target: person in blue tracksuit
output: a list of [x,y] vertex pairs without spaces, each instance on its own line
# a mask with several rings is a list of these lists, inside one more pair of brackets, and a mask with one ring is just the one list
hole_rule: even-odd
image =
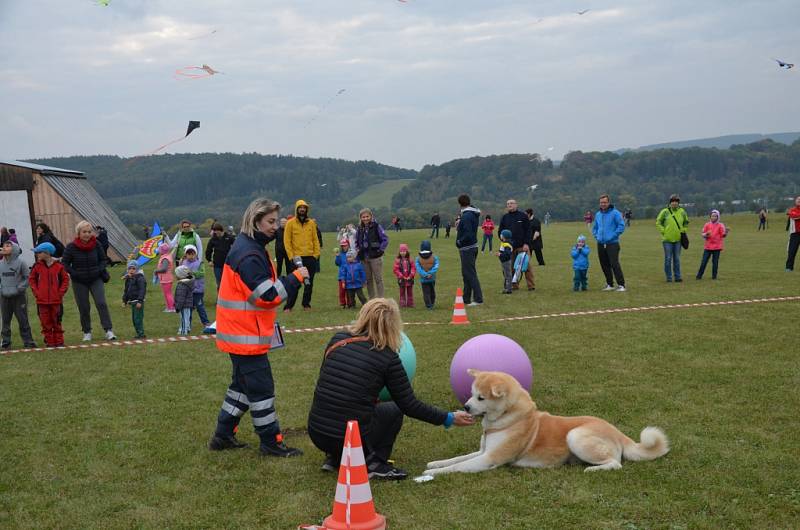
[[588,288],[588,274],[589,262],[588,258],[590,250],[586,243],[586,238],[582,233],[577,239],[576,243],[571,250],[571,255],[573,262],[573,269],[574,273],[573,280],[573,290],[577,292],[578,290],[586,291]]
[[[606,280],[605,292],[615,290],[621,292],[626,291],[624,275],[619,260],[620,247],[619,238],[625,230],[625,223],[621,214],[610,202],[610,198],[606,193],[599,197],[599,209],[595,216],[592,228],[593,236],[597,242],[598,258]],[[613,287],[616,278],[617,288]]]

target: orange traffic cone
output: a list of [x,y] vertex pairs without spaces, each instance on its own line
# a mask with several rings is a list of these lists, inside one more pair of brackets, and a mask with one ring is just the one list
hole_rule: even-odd
[[454,304],[453,313],[451,324],[469,324],[463,299],[463,295],[462,288],[457,288],[457,291]]
[[332,515],[326,518],[323,523],[324,528],[330,530],[384,530],[386,526],[385,517],[376,513],[368,479],[368,473],[357,421],[349,421],[347,427]]

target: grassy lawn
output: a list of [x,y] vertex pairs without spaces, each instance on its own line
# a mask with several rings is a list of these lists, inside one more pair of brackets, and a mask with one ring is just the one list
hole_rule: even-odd
[[373,208],[390,208],[392,196],[413,181],[413,179],[398,179],[396,180],[386,180],[377,184],[373,184],[367,188],[360,194],[348,202],[348,204],[355,204],[368,205]]
[[[672,442],[672,452],[653,462],[627,462],[620,471],[586,474],[577,466],[546,470],[503,468],[476,475],[447,475],[430,482],[371,483],[375,504],[393,529],[575,528],[797,528],[800,517],[800,445],[797,301],[481,323],[485,319],[584,310],[799,295],[797,275],[783,272],[787,234],[775,227],[757,234],[755,216],[722,217],[733,227],[720,263],[720,280],[694,280],[701,253],[700,219],[691,220],[691,248],[683,254],[684,283],[664,283],[662,250],[653,221],[636,221],[623,237],[621,260],[629,289],[628,293],[600,292],[602,275],[593,248],[587,293],[572,293],[569,248],[585,225],[561,222],[544,229],[546,267],[535,267],[537,290],[503,297],[500,265],[495,257],[481,254],[478,267],[487,303],[469,311],[470,326],[449,326],[455,289],[462,282],[453,240],[435,239],[432,246],[442,261],[436,310],[426,311],[417,288],[418,308],[403,311],[406,322],[435,322],[405,328],[419,353],[414,388],[422,399],[451,410],[459,406],[449,387],[449,362],[456,349],[471,336],[491,332],[504,334],[522,344],[535,367],[533,396],[540,408],[561,415],[600,415],[636,439],[646,425],[662,426]],[[20,353],[0,357],[0,528],[290,528],[317,521],[330,514],[337,477],[318,470],[323,458],[303,432],[323,349],[331,332],[286,334],[288,346],[271,355],[277,390],[277,410],[289,443],[305,450],[304,457],[285,461],[260,458],[255,449],[217,454],[205,449],[230,375],[230,361],[209,342]],[[418,475],[429,461],[476,450],[480,435],[479,427],[447,430],[408,419],[395,449],[396,464]],[[344,324],[356,313],[338,308],[333,260],[334,234],[326,234],[322,272],[316,279],[312,313],[296,312],[280,318],[286,328]],[[161,313],[162,295],[150,285],[144,324],[149,337],[175,335],[177,316]],[[133,336],[129,310],[120,307],[122,269],[116,268],[107,290],[117,334],[124,339]],[[64,321],[69,345],[80,341],[77,310],[70,294]],[[416,249],[425,231],[390,232],[390,256],[402,241]],[[239,438],[258,446],[247,416]],[[384,267],[388,295],[397,295],[389,262]],[[212,277],[206,299],[213,318]],[[38,321],[31,315],[39,343]],[[21,344],[14,324],[14,345]]]

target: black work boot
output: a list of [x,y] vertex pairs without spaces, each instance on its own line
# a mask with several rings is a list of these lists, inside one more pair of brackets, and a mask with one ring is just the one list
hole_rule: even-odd
[[282,434],[277,434],[274,439],[267,441],[262,440],[260,447],[261,456],[290,457],[301,456],[303,453],[301,449],[287,447],[283,441]]
[[208,443],[208,448],[213,451],[219,451],[231,449],[238,449],[247,447],[246,443],[239,442],[234,435],[229,437],[219,435],[215,433]]

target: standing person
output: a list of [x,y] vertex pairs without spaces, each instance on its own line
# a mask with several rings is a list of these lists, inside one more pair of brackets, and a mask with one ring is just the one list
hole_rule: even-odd
[[505,229],[500,232],[499,237],[500,242],[497,254],[502,268],[504,283],[502,294],[512,294],[513,262],[513,248],[510,242],[512,235],[510,229]]
[[629,208],[625,210],[624,215],[624,216],[626,227],[630,227],[633,214],[631,209]]
[[351,308],[355,308],[355,300],[357,296],[363,307],[366,302],[366,298],[363,293],[363,285],[366,281],[366,273],[362,265],[357,259],[357,254],[355,250],[349,250],[342,254],[344,257],[344,262],[339,265],[338,279],[345,289],[345,305],[342,307]]
[[461,210],[460,219],[457,225],[456,240],[455,244],[459,251],[463,284],[463,299],[465,304],[471,306],[481,305],[483,301],[482,291],[476,268],[476,260],[478,252],[477,241],[477,231],[479,226],[480,210],[472,206],[470,198],[467,194],[460,194],[457,200]]
[[10,228],[9,231],[9,239],[7,240],[11,241],[19,246],[19,242],[14,228]]
[[64,346],[64,336],[60,317],[64,296],[69,288],[69,276],[61,263],[53,258],[57,248],[52,243],[46,241],[36,246],[33,250],[36,258],[36,262],[30,272],[29,282],[36,301],[38,314],[42,328],[45,345],[49,347],[59,347]]
[[618,286],[615,291],[626,292],[624,275],[619,260],[620,247],[619,238],[625,230],[625,224],[621,214],[610,202],[610,195],[604,194],[599,197],[599,209],[595,215],[592,229],[592,233],[597,243],[598,258],[606,280],[605,292],[615,290],[614,283],[615,277]]
[[[343,447],[347,420],[358,420],[369,479],[400,480],[407,478],[407,472],[392,465],[390,460],[393,447],[402,427],[404,415],[435,425],[452,426],[465,426],[474,423],[473,418],[464,411],[446,412],[420,401],[416,398],[398,354],[402,340],[402,324],[399,307],[393,300],[379,298],[368,301],[361,309],[357,319],[347,330],[336,333],[326,347],[308,419],[308,433],[313,444],[326,455],[322,470],[332,472],[337,470]],[[392,401],[380,403],[377,399],[383,386],[388,388]]]
[[[284,244],[287,256],[292,263],[292,269],[296,267],[294,263],[295,257],[300,257],[303,267],[309,270],[308,282],[303,289],[302,305],[304,310],[310,310],[314,279],[316,273],[318,269],[318,262],[321,252],[316,221],[309,217],[310,209],[308,203],[301,199],[295,202],[294,217],[287,222],[284,233]],[[299,291],[289,295],[283,312],[290,312],[295,305]]]
[[767,226],[767,212],[765,208],[761,208],[758,213],[759,223],[757,230],[757,231],[766,230]]
[[122,298],[123,306],[130,306],[133,326],[136,333],[135,339],[146,338],[144,330],[144,305],[147,287],[147,283],[144,274],[136,260],[130,260],[127,265],[127,273],[125,279],[124,289]]
[[90,294],[94,301],[105,335],[106,340],[116,340],[104,290],[104,284],[111,280],[107,268],[107,258],[94,233],[92,225],[87,221],[83,220],[77,224],[75,229],[76,235],[75,239],[65,247],[62,263],[70,276],[75,299],[80,315],[81,326],[83,333],[83,341],[87,342],[92,340],[91,307],[89,300]]
[[551,215],[549,211],[545,214],[544,218],[545,226],[549,226],[550,218],[551,220]]
[[398,281],[399,291],[399,302],[400,307],[414,307],[413,291],[414,279],[416,272],[414,262],[410,256],[408,244],[400,243],[398,254],[394,262],[393,268],[393,272]]
[[674,277],[674,282],[682,282],[680,259],[682,234],[685,234],[689,221],[687,213],[680,205],[680,199],[678,195],[672,194],[669,200],[669,205],[660,211],[656,220],[656,225],[662,237],[662,244],[664,252],[664,270],[667,282],[672,282]]
[[793,271],[796,255],[800,246],[800,196],[795,198],[794,206],[787,212],[788,229],[790,233],[790,237],[788,245],[788,249],[786,265],[786,271],[789,272]]
[[228,253],[235,239],[233,235],[225,231],[223,227],[219,222],[214,222],[211,228],[211,237],[205,251],[205,259],[212,265],[216,282],[216,290],[219,291],[219,287],[221,280],[224,263]]
[[185,336],[191,332],[191,324],[192,310],[194,307],[194,299],[193,295],[194,285],[194,278],[190,269],[186,265],[181,265],[175,268],[175,277],[177,280],[175,287],[175,308],[180,318],[180,322],[178,331],[178,335]]
[[35,246],[41,245],[43,243],[51,243],[54,247],[55,251],[51,257],[60,258],[63,256],[64,248],[63,244],[52,232],[49,226],[46,223],[40,222],[36,224],[35,231],[36,237]]
[[441,222],[440,214],[437,211],[432,217],[430,221],[431,229],[430,239],[434,238],[434,234],[438,240],[439,234],[439,230]]
[[2,349],[9,349],[11,345],[11,325],[12,317],[16,317],[21,337],[25,348],[35,348],[36,344],[33,339],[28,317],[26,292],[29,284],[29,267],[20,256],[21,250],[18,244],[9,239],[2,245],[0,265],[0,312],[2,312]]
[[704,225],[701,235],[705,239],[704,250],[699,269],[695,278],[699,280],[703,277],[709,258],[712,258],[712,279],[717,279],[719,257],[724,245],[724,239],[728,233],[727,227],[720,222],[720,214],[718,210],[712,210],[710,216],[709,222]]
[[[348,303],[346,283],[342,277],[342,266],[348,264],[347,254],[351,249],[349,240],[346,238],[341,238],[339,248],[336,252],[335,260],[335,264],[339,272],[338,279],[338,294],[340,307],[347,308]],[[361,287],[366,280],[366,277],[361,285],[358,287]]]
[[275,242],[275,259],[277,263],[277,274],[280,278],[282,274],[284,265],[285,263],[287,275],[292,269],[292,265],[286,252],[284,241],[285,227],[288,221],[286,217],[281,217],[280,221],[280,225],[276,233]]
[[108,235],[107,230],[102,226],[98,225],[95,227],[97,240],[106,255],[108,255],[109,243]]
[[430,310],[434,309],[436,298],[435,286],[436,280],[436,275],[439,269],[439,258],[432,253],[431,244],[429,240],[423,240],[420,245],[420,249],[419,254],[415,261],[415,265],[420,277],[420,284],[423,294],[423,298],[426,308]]
[[586,225],[587,229],[591,230],[591,226],[593,221],[593,216],[591,211],[587,210],[583,216],[583,220]]
[[211,323],[206,311],[204,303],[205,283],[205,273],[204,264],[198,255],[197,250],[193,245],[187,245],[184,249],[184,257],[179,264],[188,267],[192,274],[194,281],[192,294],[193,298],[193,307],[197,312],[202,324],[203,328],[209,327]]
[[165,301],[165,308],[162,312],[171,313],[176,312],[175,303],[172,291],[173,281],[174,259],[169,244],[165,242],[159,245],[158,249],[159,257],[156,268],[154,271],[154,275],[161,287]]
[[573,262],[573,291],[588,291],[588,274],[590,249],[586,244],[586,237],[582,234],[577,237],[576,245],[571,250],[571,255]]
[[543,267],[545,264],[543,256],[543,243],[541,223],[535,215],[533,210],[529,208],[525,210],[530,222],[530,230],[531,238],[528,244],[530,249],[535,253],[538,265]]
[[249,408],[255,430],[260,439],[260,453],[267,456],[290,457],[301,455],[303,451],[285,446],[276,415],[274,383],[268,354],[274,329],[277,309],[285,298],[296,293],[305,278],[309,277],[309,270],[303,266],[298,267],[289,276],[277,277],[266,246],[275,236],[278,226],[279,204],[265,198],[259,198],[250,203],[243,215],[241,230],[226,259],[217,307],[216,347],[229,355],[232,366],[232,378],[217,419],[216,429],[207,447],[214,451],[246,447],[235,438],[235,431],[241,418]]
[[5,241],[9,240],[10,236],[10,233],[7,227],[3,226],[4,227],[0,227],[0,246],[5,243]]
[[450,234],[452,226],[451,222],[452,221],[448,220],[445,227],[445,238],[450,238]]
[[[513,199],[509,199],[506,203],[507,212],[501,219],[498,229],[499,233],[506,229],[510,231],[512,235],[510,242],[513,248],[513,255],[512,260],[515,260],[517,255],[523,252],[527,253],[531,251],[528,243],[531,238],[531,229],[530,220],[527,214],[518,210],[517,200]],[[525,272],[525,278],[528,290],[531,291],[535,290],[535,283],[534,276],[531,266]],[[512,289],[519,289],[518,283],[512,283]]]
[[366,272],[368,297],[371,299],[377,297],[382,298],[384,294],[384,288],[382,274],[383,255],[388,245],[389,240],[383,228],[374,218],[372,211],[368,208],[364,208],[359,213],[360,222],[356,234],[356,245],[359,259],[363,264]]
[[202,237],[192,227],[192,223],[187,219],[183,219],[180,224],[180,229],[170,242],[170,247],[175,250],[175,262],[182,260],[186,245],[194,245],[199,257],[203,255]]
[[480,228],[483,230],[483,238],[481,248],[481,253],[485,253],[484,252],[488,241],[490,255],[492,252],[493,233],[495,226],[490,215],[487,214]]

